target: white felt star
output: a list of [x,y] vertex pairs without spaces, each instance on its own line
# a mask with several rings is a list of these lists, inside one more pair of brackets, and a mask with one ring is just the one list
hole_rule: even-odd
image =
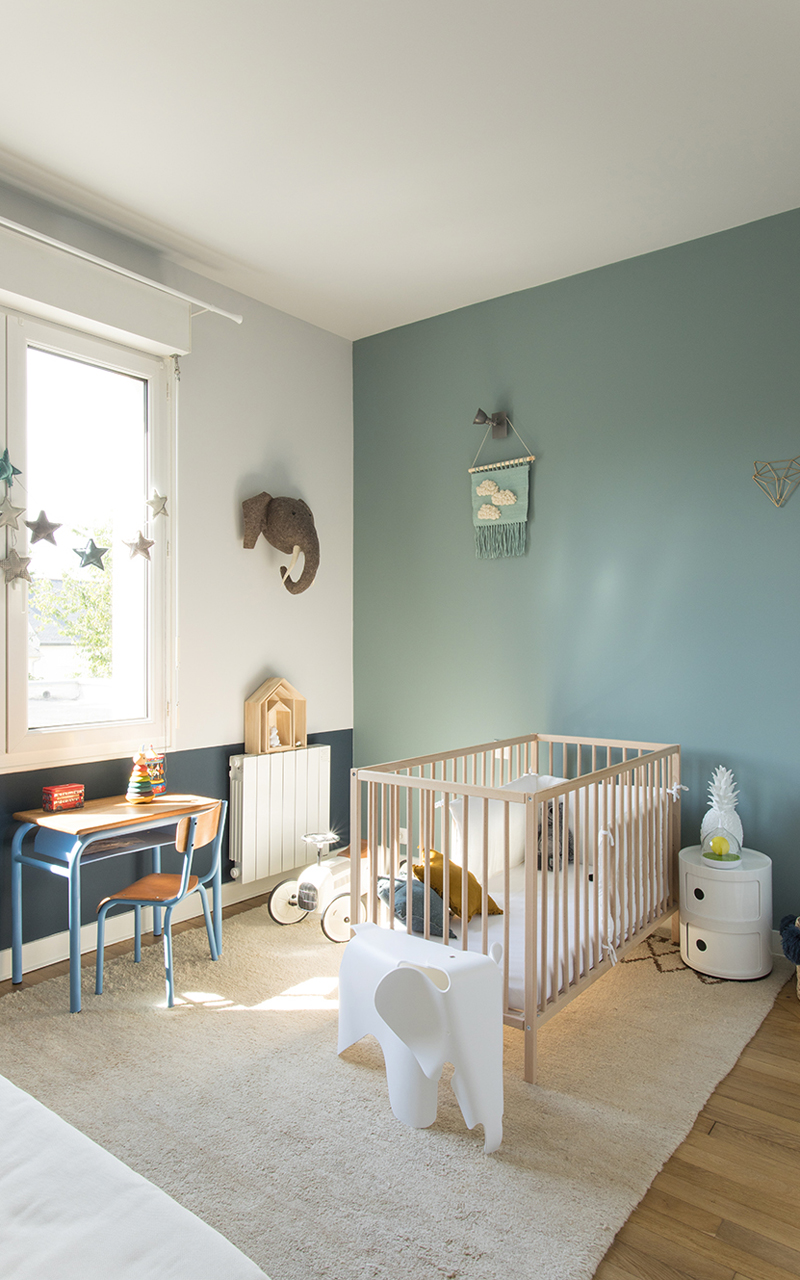
[[154,518],[160,515],[168,516],[169,514],[166,508],[167,497],[158,494],[157,490],[154,489],[153,498],[146,503],[152,510]]
[[61,527],[61,524],[48,521],[45,511],[41,509],[38,519],[34,521],[25,521],[26,526],[32,531],[31,545],[41,540],[47,540],[56,546],[54,532]]
[[137,540],[129,542],[125,541],[124,545],[128,546],[130,550],[130,558],[132,559],[138,554],[149,561],[150,557],[149,548],[154,545],[154,540],[145,539],[141,531],[138,531]]
[[0,527],[6,526],[14,529],[18,529],[18,517],[24,513],[25,508],[18,508],[13,505],[7,494],[1,504],[0,502]]
[[17,579],[24,579],[30,582],[31,580],[27,567],[30,562],[30,557],[20,557],[16,551],[12,549],[4,560],[0,560],[0,568],[3,572],[5,577],[5,583],[7,584]]

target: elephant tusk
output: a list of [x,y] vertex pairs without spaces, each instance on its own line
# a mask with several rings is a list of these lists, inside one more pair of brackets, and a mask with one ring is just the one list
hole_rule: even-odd
[[288,566],[281,567],[280,571],[282,580],[285,581],[290,575],[301,553],[301,548],[296,544],[293,549],[292,558]]

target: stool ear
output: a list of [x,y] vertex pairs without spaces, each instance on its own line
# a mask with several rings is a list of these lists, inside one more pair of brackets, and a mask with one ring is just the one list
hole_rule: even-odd
[[375,1007],[379,1015],[411,1051],[428,1079],[437,1078],[444,1064],[447,1039],[446,1010],[444,1004],[447,995],[421,969],[404,964],[386,973],[377,986],[374,995]]

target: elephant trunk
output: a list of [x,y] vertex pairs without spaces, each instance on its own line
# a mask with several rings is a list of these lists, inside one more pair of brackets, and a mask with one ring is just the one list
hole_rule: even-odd
[[[293,558],[290,565],[281,568],[281,575],[285,588],[292,594],[299,594],[306,590],[314,580],[319,564],[319,550],[318,545],[305,547],[295,546],[293,550]],[[290,574],[296,560],[298,552],[303,552],[304,562],[302,573],[296,581],[291,579]]]

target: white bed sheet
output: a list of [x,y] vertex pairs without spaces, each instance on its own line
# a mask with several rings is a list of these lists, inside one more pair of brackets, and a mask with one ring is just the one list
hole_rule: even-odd
[[0,1276],[20,1280],[140,1280],[267,1280],[265,1273],[218,1232],[5,1078],[0,1077]]

